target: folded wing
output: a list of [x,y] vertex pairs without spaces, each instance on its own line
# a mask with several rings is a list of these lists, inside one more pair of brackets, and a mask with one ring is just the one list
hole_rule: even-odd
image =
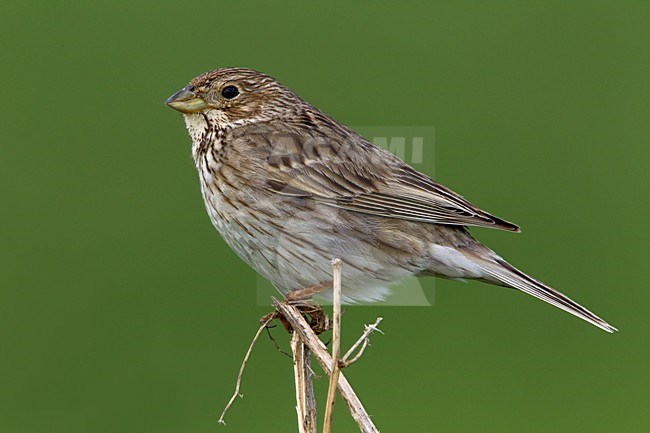
[[294,125],[295,130],[288,130],[285,122],[281,125],[265,125],[264,138],[270,145],[271,152],[267,156],[266,172],[269,176],[265,187],[279,194],[312,199],[326,205],[350,211],[392,218],[436,224],[489,227],[516,232],[520,231],[518,226],[481,210],[457,194],[409,166],[392,154],[372,144],[354,132],[339,124],[325,124],[316,130]]

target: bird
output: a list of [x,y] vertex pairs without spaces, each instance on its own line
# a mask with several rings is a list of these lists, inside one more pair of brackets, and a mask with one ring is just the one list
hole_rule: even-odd
[[182,113],[192,143],[191,152],[198,174],[202,196],[211,222],[225,241],[240,258],[273,284],[286,299],[332,298],[331,260],[339,257],[345,264],[342,280],[342,299],[344,303],[373,302],[385,299],[403,279],[413,276],[436,277],[459,280],[476,280],[521,291],[574,315],[609,333],[618,330],[570,298],[516,268],[472,236],[469,227],[490,228],[511,232],[521,232],[517,225],[483,211],[455,192],[415,169],[388,151],[376,145],[312,105],[270,76],[248,68],[224,67],[199,75],[165,101],[166,105]]

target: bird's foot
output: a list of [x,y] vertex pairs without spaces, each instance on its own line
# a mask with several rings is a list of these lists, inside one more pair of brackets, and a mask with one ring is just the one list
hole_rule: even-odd
[[330,329],[329,317],[325,314],[323,309],[321,305],[317,304],[302,304],[295,307],[303,314],[313,331],[318,335]]
[[[318,335],[330,329],[330,324],[329,317],[325,314],[321,305],[315,304],[306,299],[294,300],[287,298],[283,301],[295,307],[303,315],[314,332]],[[290,324],[282,314],[277,311],[274,311],[263,316],[260,320],[261,323],[267,323],[278,318],[288,333],[292,333],[292,328]]]

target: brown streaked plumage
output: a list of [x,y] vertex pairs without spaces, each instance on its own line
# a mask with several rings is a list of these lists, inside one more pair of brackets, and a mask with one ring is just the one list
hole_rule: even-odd
[[461,279],[475,279],[520,290],[569,312],[609,332],[616,330],[597,316],[562,294],[516,269],[469,234],[467,226],[487,227],[518,232],[517,226],[481,210],[454,192],[415,170],[390,153],[372,144],[359,135],[309,104],[267,75],[245,68],[223,68],[201,75],[166,101],[168,105],[182,112],[192,141],[192,154],[199,173],[202,193],[211,220],[224,239],[238,255],[286,295],[307,287],[319,287],[331,280],[330,259],[340,257],[346,264],[343,296],[346,301],[372,301],[385,297],[390,285],[410,275],[430,275]]

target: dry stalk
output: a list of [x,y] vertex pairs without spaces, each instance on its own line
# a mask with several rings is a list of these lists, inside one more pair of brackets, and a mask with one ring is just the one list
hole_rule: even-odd
[[[375,323],[371,325],[365,325],[365,330],[361,337],[357,340],[344,356],[341,359],[339,364],[343,368],[347,367],[355,362],[361,357],[369,343],[369,335],[374,331],[376,331],[383,334],[383,332],[377,328],[378,324],[384,319],[382,317],[378,317]],[[350,357],[361,343],[363,343],[362,347],[358,352],[353,358],[349,359]]]
[[331,426],[333,418],[333,413],[336,396],[336,392],[340,370],[339,359],[340,355],[341,301],[341,273],[342,263],[340,259],[335,259],[332,261],[333,273],[333,322],[332,347],[332,353],[331,372],[326,402],[323,429],[323,433],[331,433]]
[[[360,358],[368,344],[370,334],[374,331],[381,332],[377,327],[383,318],[378,318],[374,324],[365,326],[365,331],[361,336],[341,359],[340,354],[341,302],[341,267],[342,263],[338,258],[332,261],[333,267],[333,301],[334,307],[332,349],[331,357],[324,343],[320,340],[303,315],[296,307],[287,302],[282,302],[272,298],[276,312],[265,316],[264,322],[257,331],[245,355],[238,374],[235,390],[219,419],[219,423],[225,425],[224,416],[238,396],[243,397],[240,391],[242,376],[252,351],[259,337],[270,321],[281,315],[292,328],[291,348],[293,352],[296,399],[296,409],[298,417],[299,433],[317,433],[317,416],[312,377],[315,375],[311,368],[311,354],[315,356],[322,368],[330,378],[325,412],[324,433],[330,433],[335,398],[337,388],[362,433],[378,433],[377,429],[354,391],[340,369],[353,363]],[[357,349],[357,354],[350,358]]]
[[302,341],[297,333],[293,333],[291,340],[291,348],[293,353],[296,396],[296,408],[298,420],[299,433],[317,433],[316,402],[314,397],[311,366],[311,356],[309,350]]
[[[272,298],[274,306],[279,313],[282,314],[292,327],[294,334],[298,334],[301,339],[315,357],[327,375],[331,375],[332,371],[332,358],[328,352],[326,347],[314,332],[301,314],[294,306],[277,300],[278,299]],[[353,389],[345,377],[341,372],[338,379],[338,389],[352,416],[363,433],[378,433],[378,431]]]
[[274,318],[271,314],[263,324],[260,327],[256,333],[245,355],[239,371],[234,392],[219,418],[218,422],[225,425],[226,424],[224,418],[226,413],[229,409],[238,395],[242,399],[244,394],[240,394],[240,389],[242,377],[247,363],[251,353],[259,337],[270,321]]

